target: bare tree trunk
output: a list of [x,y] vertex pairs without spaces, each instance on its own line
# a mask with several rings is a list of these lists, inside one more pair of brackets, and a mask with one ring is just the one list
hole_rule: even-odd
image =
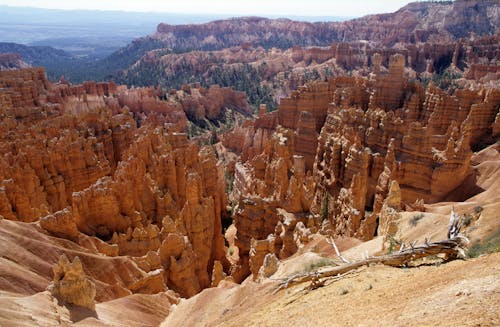
[[445,254],[448,259],[454,259],[460,256],[464,256],[464,249],[469,241],[464,237],[459,235],[454,238],[432,243],[428,243],[417,247],[410,246],[410,247],[397,253],[377,257],[373,257],[339,266],[324,268],[318,271],[299,274],[287,278],[281,282],[277,290],[284,289],[291,285],[310,281],[328,277],[337,276],[366,265],[382,263],[381,264],[392,266],[401,267],[414,260],[437,254]]

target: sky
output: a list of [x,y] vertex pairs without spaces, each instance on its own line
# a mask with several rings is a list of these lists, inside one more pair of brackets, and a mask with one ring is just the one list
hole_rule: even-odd
[[369,14],[393,12],[412,1],[402,0],[0,0],[0,5],[46,8],[55,9],[86,9],[131,11],[146,12],[162,12],[196,14],[205,14],[250,15],[267,15],[284,17],[289,16],[333,16],[356,17]]

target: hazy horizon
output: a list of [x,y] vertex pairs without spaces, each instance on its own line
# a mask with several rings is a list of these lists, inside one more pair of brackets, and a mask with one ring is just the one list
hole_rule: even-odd
[[255,0],[251,2],[244,0],[234,0],[230,2],[223,0],[184,0],[180,1],[152,0],[141,1],[125,0],[84,0],[65,1],[57,0],[36,1],[32,0],[0,0],[0,42],[9,42],[34,46],[49,46],[63,50],[76,57],[102,58],[127,45],[134,39],[154,33],[159,23],[165,23],[173,25],[206,23],[211,21],[246,16],[256,16],[274,19],[279,18],[286,18],[296,21],[319,22],[343,21],[369,14],[394,12],[412,1],[405,0],[356,0],[352,1],[338,0]]
[[330,16],[343,17],[359,17],[364,15],[393,12],[413,1],[403,0],[386,0],[382,1],[368,0],[347,1],[343,0],[276,0],[272,1],[264,0],[255,0],[251,2],[244,0],[234,0],[230,2],[222,0],[213,0],[209,1],[199,0],[167,1],[156,0],[144,1],[122,0],[84,0],[67,1],[57,0],[38,1],[32,0],[0,0],[0,5],[5,5],[13,7],[23,7],[66,10],[91,10],[146,13],[158,13],[215,15],[234,16],[247,16],[251,15],[281,17],[326,17]]

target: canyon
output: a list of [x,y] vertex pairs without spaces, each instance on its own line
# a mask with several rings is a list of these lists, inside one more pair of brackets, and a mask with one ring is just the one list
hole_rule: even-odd
[[[82,85],[52,84],[46,78],[43,69],[1,71],[2,98],[2,159],[1,216],[10,220],[36,224],[51,235],[68,239],[92,253],[101,253],[111,257],[128,255],[135,258],[144,271],[136,268],[137,280],[128,281],[128,287],[114,285],[120,295],[142,290],[164,290],[167,278],[175,289],[185,296],[191,296],[210,285],[209,274],[216,259],[225,262],[220,218],[225,213],[226,199],[223,167],[218,164],[213,150],[190,142],[185,132],[187,119],[180,99],[178,103],[159,101],[155,88],[129,89],[109,83],[86,83]],[[242,98],[229,89],[212,88],[207,92],[208,99],[201,95],[184,97],[196,103],[201,115],[218,115],[224,101]],[[208,111],[196,100],[210,104]],[[243,99],[241,109],[247,104]]]
[[[146,326],[219,325],[282,325],[307,319],[321,325],[367,324],[376,310],[369,302],[396,303],[393,311],[383,308],[388,325],[397,321],[407,325],[453,323],[496,325],[498,302],[498,253],[498,211],[500,207],[500,73],[498,4],[486,0],[410,4],[393,14],[374,15],[346,22],[297,24],[288,20],[242,18],[197,25],[159,25],[155,34],[137,42],[153,38],[165,47],[149,51],[121,74],[123,78],[148,75],[144,88],[94,80],[75,85],[63,77],[52,83],[42,67],[30,67],[18,54],[0,53],[0,325],[142,325]],[[404,245],[447,239],[450,214],[462,222],[462,235],[470,241],[467,260],[449,262],[438,256],[401,269],[378,265],[361,268],[349,276],[307,290],[298,285],[287,291],[275,291],[280,280],[327,265],[335,265],[403,250]],[[283,49],[260,32],[269,28],[282,36]],[[226,81],[239,74],[252,83],[240,88]],[[360,302],[369,309],[363,313],[346,313]],[[335,317],[324,313],[331,305],[335,301]],[[483,249],[479,258],[472,254],[475,248]],[[466,320],[457,312],[458,308],[468,313]],[[186,50],[172,54],[167,47]]]

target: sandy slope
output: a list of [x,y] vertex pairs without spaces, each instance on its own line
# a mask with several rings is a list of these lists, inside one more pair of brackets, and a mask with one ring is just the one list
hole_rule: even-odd
[[[144,274],[129,257],[107,257],[80,246],[73,242],[49,236],[37,225],[0,219],[0,326],[50,326],[69,325],[74,323],[91,326],[99,325],[122,326],[156,326],[166,317],[170,309],[170,303],[168,294],[147,295],[141,294],[127,295],[125,286],[141,278]],[[84,309],[60,304],[45,290],[52,279],[52,267],[63,253],[71,258],[78,255],[83,262],[86,273],[92,277],[97,287],[97,304],[95,313]]]
[[479,326],[494,326],[500,324],[500,253],[492,255],[465,261],[456,261],[438,266],[432,265],[415,268],[393,268],[379,265],[366,268],[341,280],[309,292],[302,290],[306,284],[272,294],[275,284],[270,283],[263,285],[252,283],[227,289],[222,288],[205,290],[201,294],[178,305],[161,326]]
[[164,294],[149,295],[137,294],[106,302],[97,304],[95,312],[81,307],[59,304],[48,292],[44,291],[30,296],[19,296],[0,292],[0,326],[68,326],[74,324],[80,326],[157,326],[167,316],[170,309],[169,298]]

